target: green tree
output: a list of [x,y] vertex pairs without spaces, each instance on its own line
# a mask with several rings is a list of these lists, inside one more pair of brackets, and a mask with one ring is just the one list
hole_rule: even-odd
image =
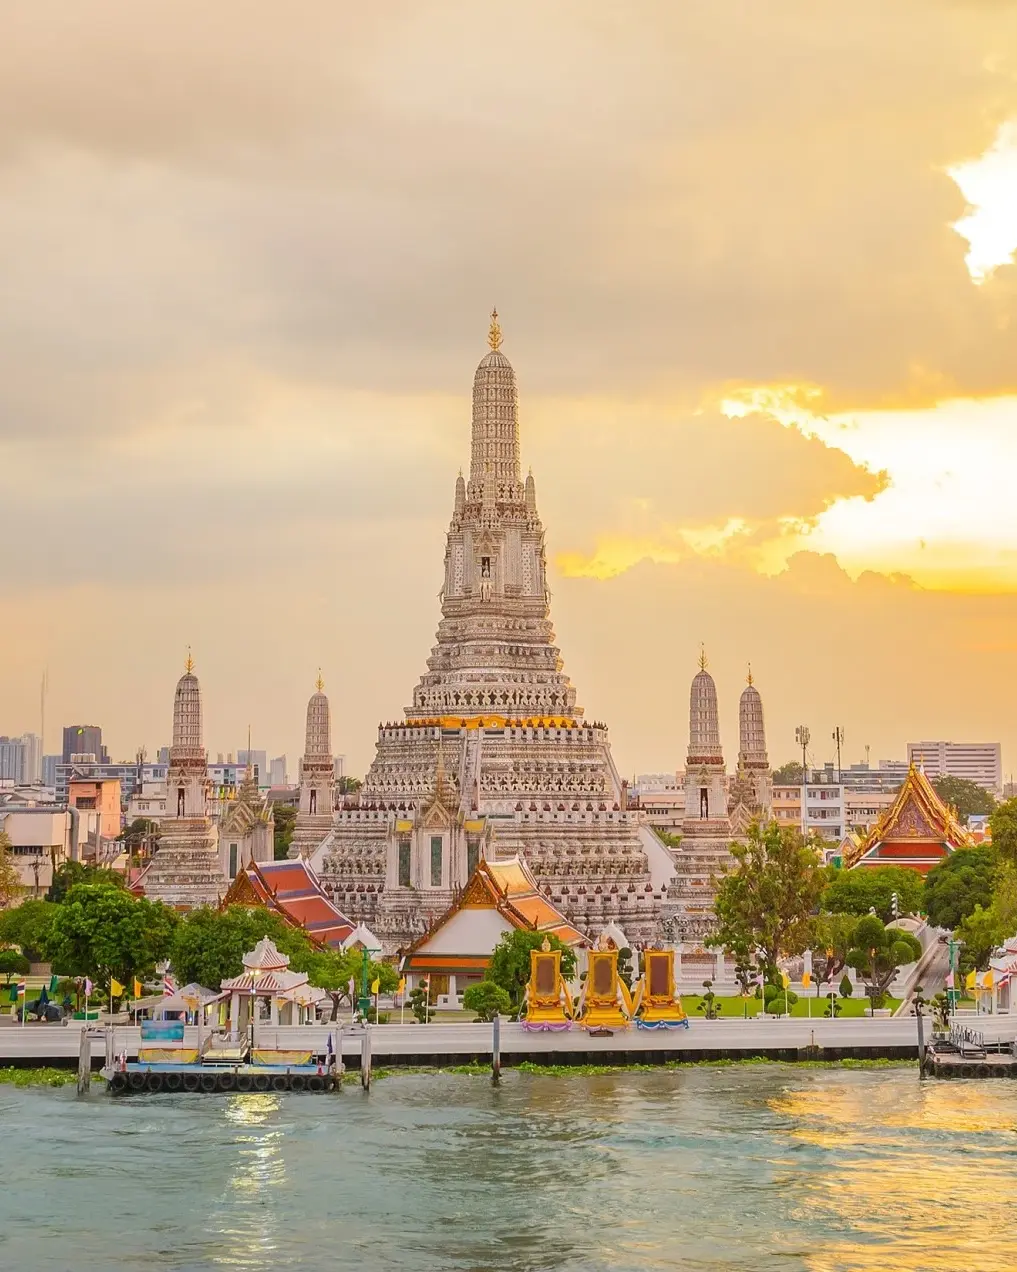
[[793,786],[802,784],[803,770],[801,763],[797,761],[790,761],[773,770],[772,775],[773,785]]
[[826,983],[832,984],[834,977],[839,976],[845,967],[857,919],[856,915],[821,913],[816,919],[812,947],[813,951],[812,970],[817,986]]
[[265,909],[233,906],[224,911],[203,907],[188,913],[176,928],[170,953],[171,963],[179,984],[195,982],[216,990],[222,981],[239,975],[242,970],[242,959],[264,936],[272,939],[280,951],[290,958],[290,968],[295,971],[308,971],[318,951],[304,932],[287,924],[277,915]]
[[12,845],[6,830],[0,829],[0,909],[5,909],[23,893],[20,874],[12,852]]
[[664,845],[670,849],[675,851],[680,848],[682,841],[682,835],[654,826],[654,832]]
[[852,982],[846,972],[839,985],[839,993],[841,997],[851,997],[854,989]]
[[502,935],[492,954],[487,973],[487,979],[499,986],[509,995],[512,1010],[517,1011],[522,1005],[526,988],[530,975],[530,951],[541,949],[546,938],[552,950],[562,950],[561,971],[567,982],[575,977],[576,957],[574,951],[554,934],[516,929]]
[[0,975],[4,975],[6,979],[5,983],[9,987],[13,974],[26,975],[30,970],[29,960],[23,954],[11,949],[0,950]]
[[880,1006],[899,968],[918,959],[922,952],[921,944],[914,936],[900,929],[886,927],[877,915],[867,915],[859,920],[853,933],[852,946],[846,962],[864,978],[867,993],[873,1008]]
[[54,871],[53,878],[46,899],[51,902],[63,902],[71,888],[79,884],[93,884],[124,889],[124,879],[119,873],[105,867],[97,866],[80,862],[69,861],[64,863]]
[[52,963],[66,974],[89,977],[105,992],[112,977],[129,986],[134,977],[142,978],[153,974],[155,963],[167,957],[179,919],[176,913],[161,903],[136,898],[122,888],[86,882],[71,888],[53,920],[46,942],[46,952]]
[[428,1006],[427,991],[419,985],[411,991],[408,1000],[411,1011],[417,1023],[428,1023],[433,1020],[433,1016],[430,1012]]
[[[363,956],[360,949],[344,951],[328,950],[314,951],[305,967],[300,969],[307,972],[311,984],[329,992],[333,1005],[331,1021],[337,1020],[340,1004],[345,1001],[354,1006],[360,994],[363,972]],[[379,993],[390,994],[398,987],[399,975],[391,964],[371,960],[368,966],[368,987],[377,980],[379,984]],[[352,994],[349,987],[351,979],[355,985]]]
[[362,788],[362,779],[355,777],[343,776],[337,780],[337,789],[338,793],[343,795],[356,793]]
[[292,841],[298,809],[294,805],[278,802],[273,804],[274,836],[274,860],[282,860],[287,858]]
[[982,845],[977,847],[958,850],[932,869],[925,879],[923,904],[930,921],[935,925],[953,930],[978,906],[987,907],[991,904],[994,892],[994,881],[998,866],[998,853],[992,845]]
[[923,901],[924,881],[918,871],[906,867],[888,866],[884,867],[860,867],[850,870],[830,868],[828,884],[821,897],[824,911],[864,916],[872,909],[885,923],[893,919],[893,893],[897,894],[899,916],[919,912]]
[[0,942],[18,946],[30,962],[43,962],[46,942],[53,920],[59,909],[57,905],[44,900],[28,899],[15,908],[0,913]]
[[746,843],[731,843],[732,867],[720,878],[715,899],[716,922],[709,944],[721,946],[740,963],[752,958],[770,979],[776,976],[779,955],[800,955],[813,941],[815,916],[826,876],[813,843],[806,841],[798,830],[771,822],[764,825],[756,822],[749,827]]
[[511,1010],[512,1004],[508,993],[499,985],[489,980],[484,980],[476,984],[469,986],[463,994],[464,1009],[475,1012],[478,1021],[492,1021],[495,1015],[507,1015]]
[[990,816],[989,822],[993,845],[1002,860],[1017,866],[1017,797],[998,804]]
[[957,928],[957,936],[962,943],[960,970],[963,974],[974,969],[985,970],[995,949],[1014,932],[1004,923],[993,905],[985,907],[977,903],[971,913],[965,916]]
[[991,793],[977,783],[961,778],[948,775],[944,775],[932,781],[934,788],[944,802],[955,809],[961,822],[966,825],[971,815],[987,815],[992,813],[997,804]]

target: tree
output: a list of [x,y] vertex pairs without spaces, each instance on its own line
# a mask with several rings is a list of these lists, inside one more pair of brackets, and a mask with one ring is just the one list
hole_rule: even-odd
[[812,966],[813,976],[818,986],[825,983],[832,984],[834,978],[845,968],[857,917],[849,914],[834,914],[822,913],[817,918],[814,929]]
[[6,831],[0,829],[0,909],[4,909],[22,894],[23,889],[20,876],[12,851],[12,844]]
[[682,835],[662,829],[664,828],[655,827],[654,832],[664,845],[670,849],[675,851],[680,848],[682,841]]
[[463,1004],[465,1009],[475,1012],[478,1021],[492,1021],[495,1015],[505,1015],[510,1012],[512,1004],[508,993],[499,985],[489,980],[483,980],[477,984],[469,986],[463,994]]
[[987,815],[992,813],[996,806],[996,802],[992,794],[979,784],[969,780],[948,775],[944,775],[933,780],[932,784],[937,793],[944,802],[955,809],[961,822],[966,825],[971,815]]
[[989,819],[993,845],[1002,860],[1017,866],[1017,797],[997,804]]
[[972,912],[965,916],[957,928],[957,935],[962,943],[960,971],[964,973],[976,969],[985,970],[994,951],[1012,932],[1001,920],[999,914],[992,905],[983,908],[982,904],[976,904]]
[[225,911],[202,907],[187,914],[177,927],[170,952],[171,965],[180,984],[196,982],[209,988],[217,989],[223,980],[238,976],[242,970],[242,959],[264,936],[272,939],[280,951],[290,957],[290,968],[295,971],[307,971],[318,951],[305,932],[289,925],[278,915],[266,909],[232,906]]
[[140,854],[144,851],[145,855],[151,855],[158,843],[160,832],[159,823],[148,818],[140,817],[133,820],[123,831],[121,835],[126,851],[131,854]]
[[339,794],[353,794],[359,791],[362,786],[362,778],[343,776],[337,780],[337,790]]
[[0,942],[20,947],[23,954],[32,962],[43,962],[46,942],[53,920],[60,907],[48,901],[29,899],[18,906],[0,914]]
[[921,943],[911,934],[899,929],[889,928],[875,915],[867,915],[859,920],[855,928],[847,961],[864,979],[868,996],[874,1009],[882,1003],[899,967],[915,961],[922,955]]
[[6,985],[9,987],[13,974],[26,975],[30,970],[29,960],[22,954],[10,949],[0,950],[0,973],[6,977]]
[[561,950],[561,973],[567,981],[573,979],[576,969],[576,953],[554,934],[534,931],[516,929],[502,935],[492,954],[487,973],[487,979],[499,986],[509,995],[512,1009],[517,1010],[522,1006],[526,987],[530,976],[530,951],[541,949],[546,939],[552,950]]
[[[313,952],[306,966],[300,969],[307,972],[311,984],[329,992],[333,1005],[331,1020],[337,1021],[340,1003],[344,1000],[349,1001],[351,1008],[356,1003],[362,986],[363,968],[363,955],[361,949],[344,951],[322,950]],[[380,993],[391,993],[398,987],[399,975],[391,964],[372,961],[368,964],[368,986],[378,980]],[[350,987],[351,979],[355,985],[351,994]]]
[[998,853],[992,845],[982,845],[978,847],[958,850],[932,869],[925,878],[923,904],[930,921],[935,925],[953,930],[978,906],[987,907],[992,903],[995,876],[998,866]]
[[123,878],[119,873],[108,868],[74,861],[69,861],[64,863],[54,871],[51,885],[47,893],[46,899],[51,902],[63,902],[71,889],[78,884],[95,884],[123,889],[125,885]]
[[861,916],[868,914],[872,908],[885,923],[893,920],[893,893],[897,895],[899,916],[918,912],[923,902],[924,879],[916,870],[897,866],[881,867],[860,867],[848,870],[831,868],[828,883],[822,897],[823,909],[830,912],[850,914]]
[[417,1023],[427,1023],[433,1019],[428,1008],[427,990],[423,986],[418,986],[411,991],[408,1001],[413,1015]]
[[802,785],[803,775],[803,769],[801,763],[796,761],[790,761],[773,770],[772,775],[772,785]]
[[96,883],[83,883],[71,888],[53,920],[46,942],[46,951],[52,963],[66,974],[90,977],[103,991],[108,988],[111,976],[127,987],[134,978],[153,974],[155,963],[167,957],[179,919],[174,911],[160,903],[134,897],[124,889]]
[[273,803],[274,837],[274,860],[282,860],[287,859],[294,832],[296,819],[298,810],[293,804]]
[[731,843],[732,868],[720,878],[715,901],[716,926],[708,943],[721,946],[741,963],[753,958],[769,978],[776,978],[779,955],[800,955],[812,943],[815,915],[826,877],[815,847],[804,839],[798,830],[773,823],[752,823],[745,843]]

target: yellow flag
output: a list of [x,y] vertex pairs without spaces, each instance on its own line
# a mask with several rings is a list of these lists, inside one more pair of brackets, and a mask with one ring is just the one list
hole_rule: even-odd
[[134,978],[133,985],[133,994],[135,998],[140,998],[143,993],[143,988],[142,984],[138,978]]
[[371,993],[375,995],[379,993],[380,987],[380,978],[375,978],[371,983]]
[[810,972],[804,971],[802,977],[802,985],[807,988],[810,986],[812,978]]
[[399,981],[397,992],[401,994],[405,993],[406,987],[406,978],[402,977]]
[[983,988],[986,990],[991,990],[994,984],[994,980],[992,970],[986,972],[983,981]]
[[976,972],[972,970],[965,979],[965,988],[970,989],[974,989],[976,985]]
[[115,978],[111,978],[110,985],[110,990],[111,996],[116,997],[122,996],[125,991],[125,987],[119,982]]
[[786,972],[780,972],[782,986],[786,989],[789,987],[789,977]]

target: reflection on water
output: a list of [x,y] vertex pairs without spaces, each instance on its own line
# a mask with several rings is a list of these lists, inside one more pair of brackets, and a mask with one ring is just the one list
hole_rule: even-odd
[[1012,1181],[1017,1174],[1017,1083],[919,1083],[913,1070],[849,1071],[760,1066],[561,1079],[507,1073],[499,1090],[482,1078],[419,1075],[386,1079],[367,1098],[356,1088],[332,1097],[262,1095],[141,1097],[115,1101],[98,1094],[79,1102],[70,1091],[0,1089],[0,1267],[22,1269],[219,1269],[393,1270],[480,1269],[649,1272],[656,1269],[845,1272],[877,1269],[988,1272],[1017,1261]]

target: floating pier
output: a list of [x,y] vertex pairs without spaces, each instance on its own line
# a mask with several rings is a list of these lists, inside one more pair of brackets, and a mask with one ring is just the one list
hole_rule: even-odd
[[949,1035],[934,1039],[926,1050],[923,1068],[923,1076],[939,1079],[1017,1079],[1017,1042],[997,1040],[986,1041],[983,1032],[964,1027],[953,1026]]
[[332,1070],[315,1065],[280,1068],[250,1065],[228,1069],[192,1064],[144,1064],[129,1062],[118,1068],[102,1071],[107,1083],[107,1090],[113,1095],[193,1093],[216,1094],[287,1092],[317,1094],[325,1094],[336,1090],[341,1080]]

